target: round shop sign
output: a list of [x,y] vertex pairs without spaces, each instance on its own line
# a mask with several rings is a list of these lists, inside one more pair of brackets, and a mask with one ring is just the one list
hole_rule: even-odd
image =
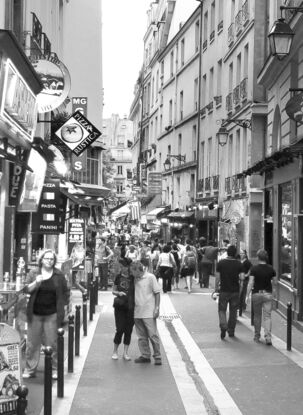
[[42,82],[43,86],[43,90],[37,95],[38,111],[40,113],[49,112],[57,108],[64,102],[68,95],[71,87],[71,80],[69,72],[65,65],[56,57],[52,55],[40,57],[31,61]]
[[230,217],[230,221],[235,224],[236,224],[236,225],[240,223],[241,219],[241,214],[240,216],[239,212],[235,211],[231,213]]

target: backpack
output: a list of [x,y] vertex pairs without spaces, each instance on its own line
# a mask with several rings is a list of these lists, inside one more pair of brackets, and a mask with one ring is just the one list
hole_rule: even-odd
[[195,270],[196,266],[196,259],[194,253],[188,253],[190,254],[186,254],[184,261],[186,266],[190,268],[194,268]]

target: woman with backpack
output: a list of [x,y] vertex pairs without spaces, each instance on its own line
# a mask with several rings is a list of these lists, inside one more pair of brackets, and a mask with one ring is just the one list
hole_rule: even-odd
[[196,265],[197,261],[196,256],[192,249],[191,249],[190,245],[187,245],[183,257],[181,267],[181,277],[185,277],[186,281],[186,285],[189,294],[191,293],[192,283],[192,281],[196,271]]
[[158,262],[157,267],[157,271],[159,271],[160,278],[162,278],[162,285],[163,291],[164,293],[169,292],[171,292],[171,287],[174,270],[175,268],[176,270],[176,264],[173,256],[171,252],[170,253],[170,248],[168,244],[163,247],[163,251],[164,252],[160,253]]

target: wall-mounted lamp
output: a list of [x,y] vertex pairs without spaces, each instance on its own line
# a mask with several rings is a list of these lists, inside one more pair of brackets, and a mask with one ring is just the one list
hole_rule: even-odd
[[235,123],[235,124],[240,126],[243,128],[247,129],[247,128],[251,129],[251,120],[249,119],[236,119],[228,118],[230,119],[225,119],[221,120],[221,126],[218,131],[216,135],[218,142],[220,146],[225,146],[227,142],[229,133],[226,127],[228,125],[231,123]]
[[298,12],[303,12],[303,7],[280,6],[281,18],[274,22],[274,24],[268,35],[270,46],[271,51],[272,55],[277,56],[278,59],[281,60],[288,55],[289,55],[294,35],[295,34],[289,25],[282,16],[282,10],[292,10]]
[[164,168],[166,171],[170,169],[171,167],[171,163],[170,158],[176,159],[177,160],[181,162],[185,162],[186,158],[186,156],[184,155],[175,155],[167,154],[167,157],[164,163]]

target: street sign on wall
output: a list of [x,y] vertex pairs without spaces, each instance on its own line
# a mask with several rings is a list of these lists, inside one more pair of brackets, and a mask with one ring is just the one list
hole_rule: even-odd
[[148,194],[151,195],[156,194],[160,194],[162,191],[162,173],[160,172],[149,172],[148,175],[148,186],[147,184]]

